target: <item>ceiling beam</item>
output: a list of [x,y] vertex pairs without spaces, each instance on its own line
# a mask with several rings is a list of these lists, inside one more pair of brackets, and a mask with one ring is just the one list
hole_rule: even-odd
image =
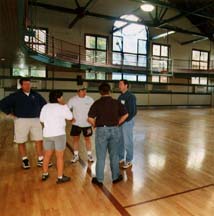
[[[196,12],[203,10],[213,5],[214,5],[214,2],[213,2],[209,4],[208,4],[203,7],[201,7],[193,11],[185,12],[183,12],[177,15],[166,20],[164,20],[159,24],[162,25],[166,23],[169,23],[178,19],[182,17],[191,15],[195,15]],[[214,20],[214,17],[211,19]],[[204,16],[203,17],[204,19]]]
[[[101,14],[100,14],[87,11],[85,12],[85,16],[91,16],[93,17],[105,19],[111,21],[121,21],[131,24],[131,23],[144,25],[150,27],[156,27],[153,22],[149,21],[128,21],[128,20],[117,17]],[[29,1],[29,5],[39,7],[45,8],[46,9],[64,13],[73,14],[78,14],[76,10],[59,6],[46,4],[44,3]],[[187,34],[197,35],[202,37],[206,37],[208,36],[197,32],[194,32],[186,30],[180,28],[167,25],[163,25],[165,26],[160,26],[159,28],[170,30],[182,33]]]
[[180,33],[189,34],[196,36],[205,37],[207,37],[207,35],[197,32],[195,32],[184,29],[174,26],[166,25],[163,26],[159,28],[166,29],[172,31],[173,31]]
[[[40,7],[49,10],[65,13],[78,15],[78,13],[76,9],[67,8],[55,5],[46,4],[46,3],[37,2],[29,1],[29,5],[31,6]],[[142,24],[148,26],[153,26],[152,23],[153,22],[147,21],[144,22],[140,21],[128,21],[128,20],[117,17],[107,15],[86,11],[85,14],[85,16],[91,16],[93,17],[106,19],[112,21],[117,21],[115,20],[122,21],[128,23]]]
[[206,40],[208,40],[208,37],[203,37],[199,38],[191,40],[185,41],[180,43],[180,45],[186,45],[192,43],[196,43]]
[[[91,4],[94,0],[89,0],[86,4],[86,5],[82,7],[78,6],[80,7],[77,7],[76,11],[77,9],[77,15],[72,21],[69,25],[68,28],[71,29],[78,21],[84,17],[86,12]],[[78,3],[77,0],[76,1],[76,3]]]
[[133,1],[138,2],[142,4],[144,2],[150,3],[154,5],[156,5],[170,9],[171,7],[171,9],[175,9],[181,12],[182,13],[186,14],[191,13],[191,15],[193,15],[201,17],[208,19],[214,20],[214,16],[208,16],[203,14],[197,13],[197,12],[202,10],[208,7],[209,7],[214,4],[214,2],[212,1],[208,4],[207,4],[203,7],[198,8],[196,11],[187,11],[177,7],[176,4],[171,4],[173,3],[166,2],[159,0],[130,0]]

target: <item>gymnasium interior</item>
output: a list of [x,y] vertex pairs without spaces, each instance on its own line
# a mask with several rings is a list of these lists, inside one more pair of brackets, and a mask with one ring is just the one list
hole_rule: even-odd
[[[67,145],[65,153],[65,172],[71,176],[71,181],[61,185],[56,185],[56,158],[52,158],[54,166],[49,169],[51,179],[45,182],[41,181],[42,169],[36,166],[34,143],[29,140],[27,148],[31,166],[29,170],[22,170],[17,146],[14,142],[14,119],[0,111],[0,198],[0,215],[5,216],[107,216],[214,216],[214,50],[214,0],[67,0],[0,0],[0,100],[14,92],[20,88],[19,81],[21,77],[31,77],[32,88],[39,93],[48,101],[49,92],[54,89],[62,90],[65,101],[75,95],[80,86],[87,87],[87,94],[95,100],[100,98],[98,87],[104,80],[110,84],[112,97],[117,99],[120,94],[118,86],[119,80],[126,79],[130,82],[129,90],[136,96],[138,109],[134,129],[134,154],[133,167],[120,170],[124,180],[117,184],[112,184],[109,160],[107,155],[105,167],[105,178],[103,186],[92,185],[91,180],[95,173],[95,163],[88,163],[84,142],[81,136],[80,161],[74,164],[70,162],[73,155],[72,137],[68,134],[72,125],[67,121]],[[95,156],[94,135],[92,135],[93,155]]]

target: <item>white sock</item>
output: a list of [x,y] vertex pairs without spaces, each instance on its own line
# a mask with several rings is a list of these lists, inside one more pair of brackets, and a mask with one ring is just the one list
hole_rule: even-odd
[[43,160],[44,157],[43,156],[39,156],[38,159],[38,160],[42,161],[40,160]]
[[78,151],[75,150],[74,152],[75,153],[73,154],[78,156]]
[[26,156],[22,157],[22,160],[29,159],[27,158],[29,157]]
[[58,179],[62,179],[62,176],[58,176]]
[[92,151],[87,151],[87,154],[90,155],[92,154]]

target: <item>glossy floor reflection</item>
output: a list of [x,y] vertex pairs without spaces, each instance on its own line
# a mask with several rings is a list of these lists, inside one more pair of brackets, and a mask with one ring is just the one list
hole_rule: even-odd
[[[31,169],[27,170],[22,170],[20,166],[20,161],[17,151],[17,146],[12,143],[13,135],[13,123],[11,119],[7,119],[4,115],[0,114],[0,155],[1,161],[0,170],[1,174],[0,183],[0,203],[1,215],[5,216],[20,215],[36,215],[34,216],[53,215],[107,215],[162,216],[169,215],[196,216],[200,215],[207,216],[213,215],[214,208],[214,109],[177,109],[173,110],[147,110],[139,111],[136,120],[134,131],[134,159],[132,169],[121,170],[125,180],[115,185],[112,185],[108,158],[106,159],[105,176],[104,186],[100,188],[91,184],[91,178],[95,173],[95,163],[90,164],[87,161],[84,144],[81,143],[80,155],[81,159],[78,163],[72,164],[68,161],[72,158],[71,148],[66,148],[65,161],[65,174],[72,176],[72,181],[63,185],[56,185],[56,167],[50,168],[50,179],[46,182],[41,182],[40,177],[41,173],[41,169],[36,167],[36,158],[34,149],[31,143],[28,144],[29,157],[31,162]],[[68,143],[72,148],[72,140],[68,135]]]

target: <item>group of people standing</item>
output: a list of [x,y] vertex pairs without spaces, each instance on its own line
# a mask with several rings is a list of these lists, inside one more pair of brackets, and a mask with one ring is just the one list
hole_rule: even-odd
[[124,178],[120,173],[120,165],[125,169],[132,166],[133,154],[133,137],[134,117],[136,114],[136,97],[128,90],[129,84],[127,80],[119,80],[119,87],[121,94],[117,100],[112,98],[110,94],[111,88],[107,82],[103,82],[99,87],[99,92],[101,96],[98,100],[94,101],[91,97],[87,96],[87,92],[85,87],[80,87],[77,91],[77,95],[71,98],[66,105],[63,98],[63,94],[61,90],[52,90],[49,94],[49,104],[45,100],[40,94],[31,89],[31,83],[29,78],[21,78],[20,81],[21,88],[16,92],[11,94],[0,101],[0,110],[7,114],[14,116],[14,141],[18,144],[18,148],[22,161],[22,167],[29,170],[30,166],[25,144],[28,140],[30,134],[30,139],[35,142],[36,150],[38,158],[37,165],[43,167],[42,180],[44,181],[49,178],[48,167],[52,166],[51,158],[55,150],[56,155],[57,175],[58,175],[56,183],[62,183],[70,181],[70,177],[64,175],[64,151],[66,147],[66,120],[70,121],[72,125],[70,134],[73,138],[73,145],[74,155],[70,162],[74,163],[79,160],[79,144],[81,132],[83,134],[87,151],[88,161],[93,162],[91,137],[93,133],[93,129],[95,129],[96,170],[96,176],[92,179],[92,183],[99,185],[103,185],[104,175],[104,171],[106,155],[108,150],[110,161],[110,166],[112,174],[112,180],[114,184],[120,181]]

